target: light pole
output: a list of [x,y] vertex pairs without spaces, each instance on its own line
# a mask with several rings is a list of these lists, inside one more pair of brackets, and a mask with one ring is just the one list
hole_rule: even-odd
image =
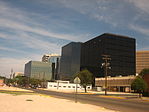
[[107,83],[107,78],[108,70],[110,67],[109,68],[110,64],[110,63],[107,62],[110,60],[111,60],[110,55],[101,55],[104,57],[102,59],[106,62],[102,63],[102,67],[106,68],[105,69],[105,95],[107,95],[107,86],[108,88]]

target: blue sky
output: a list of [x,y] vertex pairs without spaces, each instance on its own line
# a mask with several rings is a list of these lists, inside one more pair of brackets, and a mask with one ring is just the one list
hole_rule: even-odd
[[56,53],[60,54],[62,46],[72,41],[79,41],[83,42],[101,34],[106,32],[124,35],[136,38],[137,42],[137,50],[149,50],[149,0],[0,0],[0,75],[9,75],[12,67],[15,72],[24,72],[24,64],[31,60],[41,60],[42,55],[45,54]]

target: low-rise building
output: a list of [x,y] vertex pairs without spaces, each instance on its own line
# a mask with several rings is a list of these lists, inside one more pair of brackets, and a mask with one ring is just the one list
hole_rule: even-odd
[[[131,91],[131,85],[134,80],[136,77],[137,76],[122,76],[124,77],[121,76],[119,77],[108,77],[107,80],[107,84],[108,90],[114,91],[129,92]],[[96,78],[95,81],[95,85],[96,87],[100,87],[105,88],[105,78]]]
[[[47,82],[47,89],[52,89],[59,90],[57,89],[64,90],[75,90],[76,88],[76,84],[72,83],[68,82],[70,81],[64,81],[58,80],[55,82]],[[77,84],[78,91],[79,90],[84,90],[84,88],[79,84]],[[91,84],[90,86],[89,84],[87,87],[87,90],[91,90],[92,88]]]

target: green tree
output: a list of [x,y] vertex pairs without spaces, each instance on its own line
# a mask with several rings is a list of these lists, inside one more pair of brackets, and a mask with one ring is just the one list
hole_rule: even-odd
[[149,68],[146,68],[142,70],[139,74],[139,76],[143,77],[145,75],[149,75]]
[[137,76],[135,80],[132,82],[131,87],[135,92],[139,93],[139,97],[141,97],[141,94],[147,89],[147,85],[145,81],[143,80],[141,76]]
[[74,76],[76,76],[80,78],[81,82],[80,84],[82,85],[85,90],[85,92],[87,92],[87,88],[86,90],[87,85],[92,84],[93,80],[93,74],[86,69],[83,70],[79,72],[79,73]]
[[29,82],[31,85],[31,87],[35,88],[39,86],[37,85],[41,85],[41,81],[38,79],[31,78]]
[[13,80],[12,79],[8,79],[5,81],[6,85],[11,86],[13,84]]
[[27,86],[29,83],[29,78],[25,76],[16,76],[14,79],[18,86],[27,87]]

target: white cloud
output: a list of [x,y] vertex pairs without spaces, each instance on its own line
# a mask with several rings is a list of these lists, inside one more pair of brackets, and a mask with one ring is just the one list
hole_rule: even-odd
[[149,14],[149,0],[128,0],[132,3],[138,8],[144,12],[148,14]]
[[[130,28],[136,31],[145,35],[149,36],[149,28],[144,28],[138,25],[136,25],[130,24],[130,26],[129,24]],[[148,37],[147,39],[149,39]]]
[[[17,31],[18,32],[14,35],[8,34],[4,34],[6,35],[2,38],[9,40],[8,41],[12,40],[10,41],[14,42],[14,40],[17,45],[17,42],[23,46],[27,49],[32,48],[32,49],[40,51],[45,52],[57,53],[60,54],[61,46],[60,44],[49,42],[51,41],[46,41],[41,38],[39,38],[40,36],[39,37],[30,35],[28,33]],[[4,46],[1,45],[0,48],[1,50],[10,51],[17,53],[22,53],[26,54],[30,52],[29,51],[25,51],[23,50],[22,52],[21,48],[19,51],[18,48],[9,48],[9,45],[8,47]],[[1,32],[0,34],[1,36]],[[19,38],[20,37],[22,38]]]
[[0,50],[9,51],[19,53],[26,53],[23,51],[15,49],[2,46],[0,46]]
[[[132,9],[128,6],[128,4],[127,0],[122,1],[116,0],[84,0],[57,0],[61,3],[67,8],[73,9],[74,10],[91,18],[93,18],[99,21],[104,22],[113,26],[114,27],[120,26],[124,26],[128,25],[126,24],[127,22],[125,21],[131,21],[133,19],[132,14],[130,18],[127,14],[128,14],[132,11],[128,9]],[[126,20],[126,16],[127,16],[127,20]]]
[[0,32],[0,38],[2,38],[6,39],[8,35]]
[[58,53],[60,54],[60,47],[62,46],[55,44],[57,43],[53,43],[49,42],[36,38],[34,38],[30,36],[25,33],[23,33],[25,34],[21,33],[22,39],[20,40],[23,40],[23,44],[25,44],[25,46],[35,49],[49,52]]
[[11,69],[13,69],[13,72],[24,72],[24,68],[25,64],[31,60],[36,61],[41,61],[41,59],[42,55],[40,54],[33,54],[32,53],[28,54],[29,55],[22,57],[24,58],[17,58],[3,57],[0,58],[0,75],[7,76],[8,78],[11,72]]
[[47,30],[43,29],[40,27],[32,27],[18,22],[10,20],[11,19],[0,19],[0,27],[3,27],[11,29],[18,31],[18,30],[27,32],[31,32],[36,34],[45,36],[50,37],[61,39],[72,40],[74,40],[79,39],[77,38],[81,36],[77,36],[77,37],[72,35],[66,34],[60,34],[51,32]]
[[[0,21],[0,27],[3,28],[8,28],[12,30],[18,31],[19,30],[29,32],[35,33],[39,35],[43,35],[43,36],[56,38],[61,39],[71,40],[76,41],[80,41],[78,40],[84,36],[82,35],[80,35],[76,36],[72,34],[66,34],[58,33],[51,31],[50,32],[50,27],[46,26],[45,26],[42,24],[37,23],[35,20],[31,19],[31,18],[34,14],[28,13],[15,7],[12,7],[11,5],[4,2],[0,1],[0,16],[1,14]],[[34,15],[38,15],[38,17],[42,17],[44,15],[38,14],[36,14]]]
[[5,76],[9,77],[9,76],[11,72],[12,67],[14,71],[17,72],[23,72],[24,68],[24,64],[29,60],[25,59],[21,59],[7,58],[0,58],[0,73],[1,75],[5,75]]

